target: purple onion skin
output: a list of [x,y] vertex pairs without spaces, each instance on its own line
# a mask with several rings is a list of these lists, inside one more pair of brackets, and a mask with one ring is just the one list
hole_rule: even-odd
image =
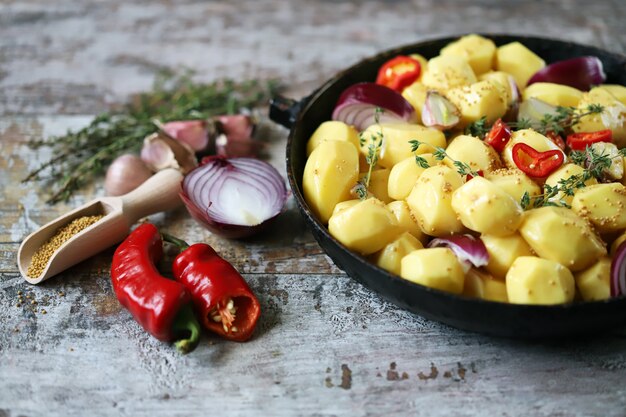
[[555,62],[537,71],[528,81],[527,86],[537,82],[547,82],[565,85],[584,91],[590,90],[593,86],[601,84],[606,80],[606,75],[603,70],[602,62],[596,56],[584,56]]
[[[375,108],[379,107],[385,111],[388,115],[384,113],[380,116],[381,120],[386,118],[397,119],[401,121],[411,122],[416,120],[415,108],[399,93],[385,86],[374,83],[363,82],[352,85],[343,91],[336,104],[332,114],[332,119],[342,121],[346,123],[351,124],[350,120],[340,117],[344,108],[351,105],[367,105],[372,106],[370,118],[372,123],[374,122],[374,114]],[[364,124],[359,124],[358,129],[363,131],[367,126]]]
[[624,243],[620,244],[613,257],[611,264],[610,287],[610,293],[611,297],[617,297],[623,295],[626,288],[622,288],[622,285],[620,285],[620,273],[626,273],[626,269],[624,263],[626,260],[626,242],[622,242]]

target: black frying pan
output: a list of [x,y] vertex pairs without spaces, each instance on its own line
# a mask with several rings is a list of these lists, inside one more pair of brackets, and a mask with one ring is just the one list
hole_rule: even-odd
[[[339,96],[343,90],[354,83],[374,80],[381,64],[395,55],[417,53],[429,58],[438,55],[441,48],[459,36],[421,42],[387,51],[365,60],[340,73],[328,81],[312,94],[299,102],[278,97],[273,100],[270,110],[270,119],[291,129],[289,134],[286,152],[288,177],[293,194],[300,210],[318,243],[337,265],[351,277],[395,304],[420,315],[462,329],[506,337],[535,338],[555,337],[595,332],[617,327],[626,324],[626,296],[599,302],[580,302],[567,305],[547,306],[513,305],[468,298],[444,292],[407,281],[372,264],[363,257],[350,251],[330,235],[327,229],[315,218],[304,199],[302,192],[302,179],[306,158],[305,148],[308,138],[321,123],[331,119],[331,113]],[[607,82],[626,85],[626,57],[615,54],[593,47],[557,40],[534,37],[502,35],[485,35],[499,45],[518,40],[548,62],[586,55],[594,55],[601,59],[608,77]]]

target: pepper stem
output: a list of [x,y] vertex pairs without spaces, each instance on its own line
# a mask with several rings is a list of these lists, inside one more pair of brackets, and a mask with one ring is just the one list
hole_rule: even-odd
[[187,250],[185,249],[189,248],[189,244],[183,240],[166,233],[161,233],[161,234],[163,241],[170,243],[176,246],[182,251]]
[[185,304],[179,311],[174,319],[172,326],[172,332],[177,337],[185,337],[177,339],[174,343],[177,349],[181,354],[186,354],[194,350],[197,345],[198,345],[201,328],[199,323],[196,318],[190,304]]

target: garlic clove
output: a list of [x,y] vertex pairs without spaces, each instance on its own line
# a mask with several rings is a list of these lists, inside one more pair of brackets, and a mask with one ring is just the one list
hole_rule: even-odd
[[215,117],[217,131],[220,133],[215,140],[215,147],[217,155],[228,157],[256,157],[263,145],[260,141],[254,139],[253,136],[256,126],[252,118],[247,115],[237,114],[239,115],[224,115]]
[[162,125],[161,128],[166,134],[175,139],[188,145],[193,151],[203,151],[209,144],[209,138],[208,123],[203,120],[191,120],[187,121],[178,121],[168,122]]
[[165,134],[155,133],[145,137],[141,153],[141,159],[151,168],[155,171],[158,171],[167,168],[174,168],[180,170],[184,175],[197,166],[197,161],[193,150],[186,144],[170,137]]
[[135,189],[145,181],[152,176],[152,172],[143,160],[136,155],[128,154],[123,154],[115,159],[108,168],[106,174],[104,187],[107,195],[116,196],[125,194]]

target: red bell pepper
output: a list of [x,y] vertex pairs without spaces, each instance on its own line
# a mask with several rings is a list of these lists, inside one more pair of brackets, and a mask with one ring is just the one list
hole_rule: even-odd
[[612,129],[606,129],[594,132],[584,132],[568,135],[566,140],[567,144],[572,150],[581,151],[585,150],[587,146],[600,142],[612,142]]
[[260,315],[260,303],[244,279],[232,265],[218,255],[212,247],[206,244],[198,243],[187,247],[187,243],[167,235],[165,239],[185,249],[175,259],[173,265],[173,273],[176,280],[184,285],[190,292],[197,311],[205,328],[230,340],[242,342],[250,338]]
[[193,313],[190,294],[184,285],[161,275],[155,265],[163,255],[162,239],[156,227],[148,222],[136,228],[118,247],[114,253],[111,269],[112,286],[119,301],[145,330],[159,340],[174,341],[177,349],[183,353],[191,352],[199,343],[200,326]]
[[560,150],[552,150],[541,152],[524,143],[518,143],[513,146],[512,153],[512,157],[515,164],[519,169],[531,177],[536,178],[545,178],[561,166],[564,161],[564,153]]
[[510,139],[512,134],[510,127],[504,122],[500,119],[498,119],[491,128],[484,140],[488,144],[492,146],[497,152],[501,153]]
[[400,55],[384,63],[380,68],[377,76],[376,83],[386,86],[400,93],[407,87],[413,83],[419,78],[421,71],[421,65],[419,61],[408,56]]

